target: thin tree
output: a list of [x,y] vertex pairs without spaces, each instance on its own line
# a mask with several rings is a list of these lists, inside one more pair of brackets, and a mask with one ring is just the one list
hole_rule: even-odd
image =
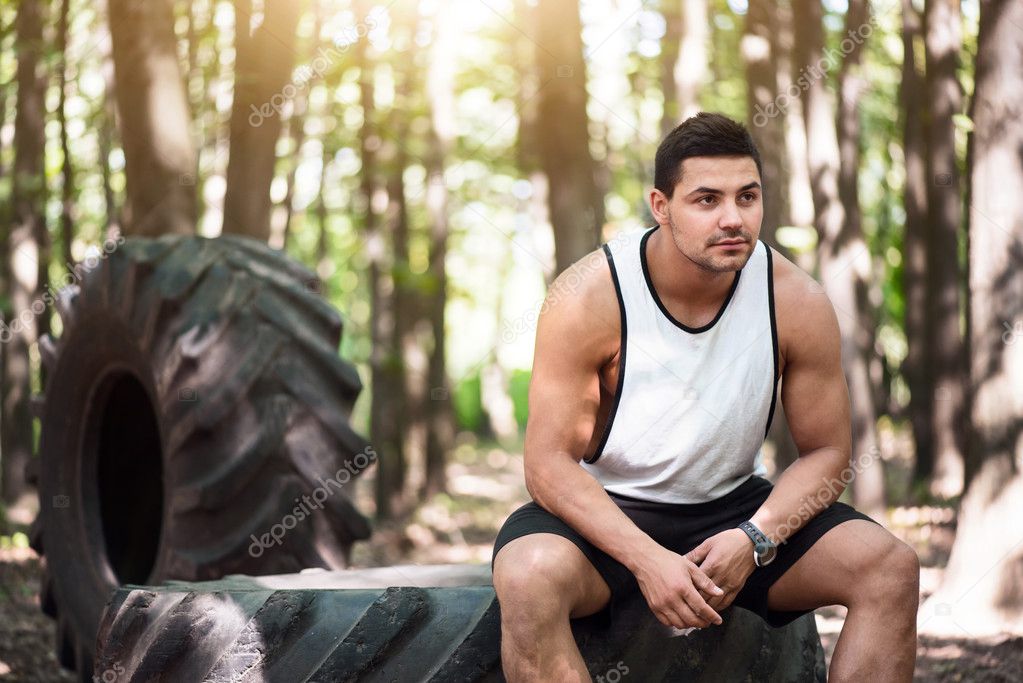
[[264,241],[269,240],[271,202],[270,191],[275,169],[277,141],[281,131],[281,106],[293,95],[288,87],[295,61],[296,28],[304,3],[299,0],[265,0],[262,4],[261,23],[253,31],[252,0],[235,0],[235,83],[230,122],[230,143],[224,202],[223,232],[245,235]]
[[150,236],[170,233],[189,234],[195,232],[196,214],[195,177],[195,150],[190,133],[189,109],[176,49],[171,0],[108,0],[116,87],[115,91],[125,160],[125,171],[128,206],[124,234]]
[[555,269],[558,274],[599,245],[604,219],[603,195],[599,189],[594,161],[589,150],[589,122],[586,110],[587,97],[585,64],[583,57],[582,29],[577,0],[549,0],[536,11],[537,61],[540,77],[537,133],[539,157],[548,182],[548,200],[555,241]]
[[[792,95],[791,88],[802,66],[794,63],[795,35],[793,14],[790,2],[780,2],[772,5],[777,15],[775,25],[777,29],[774,35],[774,50],[778,87],[778,106],[784,117],[785,142],[786,152],[783,158],[783,170],[788,188],[786,225],[802,227],[812,229],[814,220],[814,210],[807,151],[806,127],[801,97]],[[794,254],[796,261],[803,270],[812,271],[816,269],[816,257],[811,249]]]
[[[930,107],[929,130],[927,138],[928,211],[927,256],[927,337],[931,343],[927,366],[934,386],[929,397],[933,452],[933,472],[918,471],[918,478],[930,474],[932,494],[946,497],[959,495],[963,484],[963,448],[965,396],[961,380],[965,372],[965,349],[960,328],[960,292],[962,277],[959,259],[959,236],[962,217],[962,204],[955,141],[954,117],[962,112],[962,89],[956,74],[962,45],[959,0],[927,0],[925,7],[926,99]],[[930,464],[929,457],[922,464]]]
[[930,398],[933,394],[932,375],[929,363],[931,340],[926,333],[927,287],[927,183],[925,133],[924,120],[926,108],[923,78],[923,66],[916,57],[916,44],[922,41],[921,19],[911,0],[902,0],[902,28],[903,56],[900,91],[902,117],[902,142],[906,180],[903,201],[906,216],[903,243],[903,287],[905,302],[904,328],[907,342],[907,355],[901,369],[910,391],[908,413],[914,440],[914,480],[917,486],[927,484],[934,467],[933,454],[933,440],[930,417]]
[[45,76],[43,70],[43,5],[39,3],[20,3],[15,21],[15,41],[18,57],[16,76],[17,92],[14,127],[14,159],[9,221],[4,221],[6,252],[3,280],[7,286],[7,299],[0,334],[3,355],[2,374],[2,409],[0,413],[0,451],[3,455],[2,498],[7,503],[14,503],[26,489],[25,469],[31,456],[33,436],[30,408],[31,372],[29,349],[36,339],[42,302],[40,273],[46,273],[49,238],[45,222],[44,126],[45,122]]
[[786,212],[787,188],[782,170],[782,161],[784,154],[784,119],[775,104],[779,91],[775,62],[776,57],[772,38],[778,30],[773,3],[763,0],[749,0],[740,48],[746,74],[748,109],[747,125],[761,154],[763,166],[764,214],[760,237],[777,248],[775,234]]
[[75,190],[74,176],[67,127],[67,63],[68,27],[70,0],[61,0],[57,24],[56,47],[59,61],[57,66],[58,88],[58,97],[57,113],[59,128],[59,138],[62,155],[61,170],[61,199],[60,232],[64,261],[68,268],[74,268],[74,259],[72,251],[73,236],[73,218]]
[[[286,191],[281,203],[284,214],[281,241],[281,248],[287,250],[295,210],[294,199],[297,173],[302,161],[302,149],[306,139],[305,125],[309,107],[309,96],[307,90],[310,85],[307,79],[305,86],[297,93],[294,101],[292,113],[287,122],[288,135],[291,140],[292,154],[291,165],[286,178]],[[315,20],[307,51],[308,57],[311,62],[320,47],[323,21],[326,9],[324,0],[318,0],[315,4]],[[322,205],[322,181],[320,200]],[[325,229],[321,223],[321,235]],[[326,160],[324,160],[324,171],[326,167]],[[326,151],[326,144],[322,147]]]
[[[353,60],[359,72],[360,103],[362,122],[358,135],[361,164],[357,209],[360,216],[368,260],[367,283],[370,299],[370,338],[371,344],[370,367],[372,398],[370,409],[370,439],[379,455],[379,461],[375,473],[374,495],[377,519],[388,519],[395,514],[392,494],[395,471],[400,471],[403,446],[398,428],[401,411],[402,384],[393,376],[401,367],[393,352],[395,313],[389,300],[392,283],[389,276],[390,270],[386,237],[374,202],[381,188],[379,151],[381,136],[375,104],[374,67],[370,59],[367,39],[360,38],[353,44]],[[366,21],[372,6],[371,0],[359,0],[354,4],[355,16],[361,21]]]
[[1020,125],[1023,102],[1023,4],[1015,0],[981,0],[975,91],[970,109],[974,126],[970,141],[969,270],[970,420],[966,474],[967,482],[959,513],[958,529],[942,584],[921,609],[921,631],[981,634],[1023,628],[1023,598],[1019,581],[1023,568],[1018,535],[1006,523],[1023,513],[1023,393],[1019,390],[1023,383],[1023,194],[1015,190],[1023,185],[1023,129]]
[[665,136],[680,123],[682,119],[679,105],[678,90],[676,80],[676,69],[679,58],[682,36],[682,0],[660,0],[660,11],[665,22],[665,31],[660,42],[660,84],[663,101],[662,115],[660,125],[661,137]]
[[707,0],[682,0],[682,37],[674,73],[681,121],[699,112],[699,99],[700,91],[708,75],[708,60],[707,49],[710,36]]
[[[788,183],[784,169],[786,165],[785,114],[777,105],[780,91],[777,63],[781,57],[777,37],[779,30],[777,4],[762,0],[750,0],[740,47],[746,74],[748,110],[747,125],[761,153],[763,169],[764,213],[760,238],[790,258],[792,254],[775,240],[778,227],[788,224]],[[769,438],[774,448],[774,460],[776,471],[782,471],[799,456],[779,402],[777,414],[772,422]]]
[[[853,318],[847,318],[847,333],[850,343],[849,360],[853,363],[849,373],[850,382],[859,385],[850,391],[861,403],[852,407],[854,443],[858,443],[857,456],[870,455],[869,465],[863,466],[863,461],[857,461],[856,497],[858,501],[879,511],[884,501],[884,478],[876,428],[877,406],[869,371],[869,363],[874,354],[876,319],[868,295],[868,287],[873,280],[868,245],[863,231],[858,186],[861,136],[860,99],[866,85],[862,73],[862,60],[870,19],[870,12],[867,0],[849,0],[842,47],[845,54],[838,77],[838,102],[836,124],[839,159],[838,191],[843,208],[843,225],[834,245],[823,245],[837,255],[845,272],[838,276],[846,276],[851,283],[851,301]],[[852,361],[852,353],[858,354],[858,361]]]
[[430,225],[430,257],[427,304],[432,341],[428,363],[429,399],[426,403],[427,436],[425,452],[425,476],[420,496],[423,500],[446,489],[445,464],[454,440],[454,421],[446,361],[446,310],[448,298],[448,284],[446,262],[450,229],[449,196],[444,174],[457,134],[455,112],[455,50],[457,35],[451,6],[447,3],[434,19],[436,30],[429,54],[430,59],[426,83],[431,123],[428,135],[426,202]]
[[[840,186],[843,162],[836,125],[836,113],[826,89],[825,76],[823,8],[817,0],[794,0],[794,14],[801,18],[796,23],[797,62],[806,68],[810,86],[803,91],[803,106],[806,123],[810,169],[819,247],[820,276],[824,289],[836,309],[842,335],[842,361],[850,391],[852,427],[853,462],[857,464],[853,495],[856,505],[869,514],[883,512],[884,500],[883,474],[876,433],[876,417],[868,371],[861,339],[862,318],[857,290],[857,269],[870,258],[860,230],[849,222],[848,207],[844,204]],[[867,15],[864,0],[851,1],[847,25],[861,26]],[[847,55],[846,60],[852,61],[859,58]],[[846,130],[842,140],[851,133]]]
[[[114,145],[115,133],[117,126],[115,106],[115,96],[114,67],[109,35],[105,42],[106,50],[102,58],[101,68],[104,81],[104,97],[99,106],[96,116],[98,120],[97,144],[99,155],[106,221],[104,233],[109,237],[121,232],[121,211],[113,185],[113,175],[109,161]],[[107,29],[99,27],[100,32]]]

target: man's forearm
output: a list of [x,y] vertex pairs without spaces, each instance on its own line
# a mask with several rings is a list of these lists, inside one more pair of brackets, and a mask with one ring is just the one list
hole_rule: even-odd
[[767,499],[750,519],[764,534],[777,543],[783,542],[840,496],[849,480],[849,456],[839,449],[830,447],[812,451],[800,457],[784,471]]
[[640,562],[657,543],[626,516],[609,496],[600,483],[567,455],[547,456],[542,466],[527,471],[526,481],[529,492],[539,505],[563,520],[589,541],[635,573]]

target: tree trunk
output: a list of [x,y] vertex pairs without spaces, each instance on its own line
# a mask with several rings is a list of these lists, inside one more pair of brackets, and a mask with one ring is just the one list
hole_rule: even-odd
[[[380,455],[375,474],[374,494],[377,519],[390,519],[395,513],[392,497],[393,483],[402,467],[402,444],[398,423],[402,413],[402,384],[393,379],[396,370],[400,371],[400,360],[393,352],[395,313],[389,300],[393,286],[386,242],[375,207],[380,187],[378,176],[378,155],[381,139],[376,123],[373,68],[369,58],[367,41],[361,38],[353,45],[353,59],[359,70],[360,101],[363,121],[358,134],[361,164],[358,212],[362,214],[368,262],[367,286],[370,293],[370,326],[371,348],[370,365],[372,396],[370,411],[370,439]],[[367,16],[373,4],[368,0],[361,0],[354,5],[356,16],[363,20]]]
[[105,97],[98,115],[99,125],[97,137],[106,221],[104,232],[105,236],[112,239],[122,232],[120,215],[121,211],[118,205],[116,196],[112,183],[112,173],[109,162],[117,127],[115,101],[114,67],[112,53],[108,51],[103,55],[102,70]]
[[[540,259],[545,283],[551,283],[556,273],[556,261],[552,241],[545,238],[553,232],[550,216],[547,179],[543,171],[540,155],[539,128],[539,106],[537,94],[544,87],[545,79],[541,79],[536,46],[527,41],[511,40],[515,47],[512,65],[517,76],[516,109],[519,113],[515,155],[516,165],[529,184],[530,212],[521,216],[519,225],[528,226],[528,239],[531,244],[531,251]],[[530,4],[530,0],[515,0],[515,21],[518,26],[537,26],[539,8]]]
[[[297,172],[302,160],[301,153],[306,138],[305,123],[308,114],[309,102],[308,93],[304,87],[296,96],[292,114],[288,121],[288,133],[293,142],[292,163],[286,181],[287,187],[285,195],[281,203],[284,215],[281,229],[280,248],[286,251],[291,232],[294,213],[294,195]],[[309,48],[310,61],[320,46],[323,21],[326,10],[324,0],[318,0],[315,5],[315,22]],[[323,204],[323,177],[329,160],[324,156],[322,168],[319,198],[321,208],[326,208]],[[321,235],[325,238],[326,232],[325,221],[320,222]],[[323,134],[321,141],[323,152],[327,149],[326,141],[327,135]],[[323,109],[328,109],[329,105]]]
[[449,232],[449,195],[444,178],[444,168],[457,135],[454,92],[456,31],[450,6],[445,6],[435,18],[436,33],[431,44],[429,67],[426,84],[431,118],[428,147],[426,204],[430,222],[430,253],[429,284],[426,298],[433,341],[428,362],[428,383],[430,394],[426,402],[427,438],[425,453],[425,479],[419,496],[424,500],[439,492],[446,491],[446,461],[454,440],[454,420],[446,361],[446,325],[447,283],[446,260]]
[[271,186],[274,176],[277,142],[281,129],[281,110],[285,102],[296,94],[290,80],[295,60],[295,43],[297,22],[304,3],[297,0],[264,0],[262,21],[258,28],[250,30],[252,0],[235,0],[235,83],[230,124],[230,144],[224,203],[223,232],[245,235],[267,242],[270,235]]
[[[812,77],[810,86],[803,93],[809,155],[808,159],[815,207],[815,222],[819,239],[820,277],[825,291],[833,304],[840,324],[842,340],[842,361],[850,391],[852,426],[852,460],[855,465],[856,478],[853,484],[853,499],[857,507],[869,515],[883,512],[884,493],[882,464],[877,446],[875,414],[867,367],[862,349],[860,306],[857,293],[858,270],[869,263],[869,255],[858,227],[858,213],[848,211],[841,181],[850,173],[855,177],[857,165],[852,159],[843,159],[836,129],[836,120],[823,77]],[[796,22],[797,63],[808,65],[813,69],[825,64],[822,7],[816,0],[796,0],[793,4],[794,14],[802,19]],[[843,97],[840,101],[841,142],[848,144],[850,135],[855,136],[844,115],[849,106],[856,107]],[[847,81],[860,52],[860,45],[847,54],[842,81]],[[850,3],[850,13],[866,17],[866,9],[861,0]],[[854,28],[863,24],[854,15],[847,19]]]
[[544,13],[537,12],[537,57],[541,83],[538,95],[540,125],[537,130],[541,163],[548,180],[548,199],[555,240],[555,271],[559,273],[597,247],[600,242],[604,218],[603,197],[598,188],[595,165],[589,149],[589,122],[586,110],[586,78],[578,2],[574,0],[551,0],[544,5]]
[[708,62],[707,49],[710,36],[707,0],[682,0],[682,37],[675,69],[675,77],[680,121],[695,115],[699,110],[699,95],[702,87],[708,76]]
[[1023,628],[1023,593],[1019,576],[1023,575],[1023,549],[1011,523],[1023,514],[1023,392],[1019,391],[1023,381],[1023,194],[1005,189],[1023,187],[1023,129],[1018,125],[1023,115],[1023,5],[1016,0],[982,0],[972,115],[974,125],[970,146],[969,281],[970,407],[967,486],[960,508],[958,529],[943,583],[920,610],[921,631],[979,635]]
[[[411,507],[407,488],[411,463],[415,463],[423,445],[418,438],[424,435],[419,430],[423,423],[423,399],[421,382],[425,382],[425,359],[416,343],[416,327],[420,314],[417,298],[409,283],[409,216],[404,179],[407,157],[404,147],[390,141],[384,147],[388,167],[386,229],[391,238],[392,261],[390,274],[391,296],[383,302],[393,310],[394,322],[391,338],[384,340],[391,362],[387,368],[389,391],[386,400],[393,404],[392,410],[397,409],[392,425],[398,448],[393,451],[388,461],[381,461],[379,483],[383,486],[379,491],[380,499],[388,501],[380,510],[388,510],[393,517],[402,517]],[[407,111],[396,101],[388,129],[395,132],[395,140],[406,140],[409,129]]]
[[67,43],[68,17],[70,0],[61,0],[57,29],[57,43],[56,48],[59,55],[58,72],[58,89],[59,99],[57,109],[60,143],[62,154],[61,176],[62,178],[60,228],[63,256],[67,269],[72,270],[75,264],[72,248],[73,238],[73,217],[75,190],[74,173],[71,159],[67,129],[66,103],[67,99]]
[[15,40],[18,57],[16,76],[18,86],[14,128],[15,151],[11,192],[11,222],[4,221],[6,252],[4,280],[8,297],[0,329],[3,356],[2,373],[2,407],[0,429],[0,449],[3,469],[2,496],[4,502],[13,503],[26,491],[25,469],[33,450],[33,432],[30,412],[31,370],[28,348],[36,341],[39,315],[46,312],[40,289],[48,262],[48,235],[45,223],[44,128],[46,118],[45,101],[45,78],[43,70],[43,5],[38,3],[21,3],[15,21]]
[[927,183],[925,135],[926,108],[922,69],[916,57],[915,44],[922,40],[920,18],[911,0],[902,0],[902,22],[903,60],[900,96],[903,114],[903,150],[906,178],[904,202],[906,214],[903,247],[903,283],[905,302],[904,326],[907,343],[907,352],[902,372],[910,391],[908,410],[914,441],[914,488],[929,486],[929,478],[934,469],[933,440],[930,418],[930,398],[933,393],[931,365],[929,360],[932,341],[926,333],[927,291]]
[[663,104],[660,128],[662,138],[672,131],[682,120],[675,75],[679,57],[682,38],[682,0],[661,0],[661,13],[665,22],[665,32],[661,39],[660,70],[660,80]]
[[962,491],[965,418],[965,397],[961,379],[965,373],[965,350],[960,329],[960,301],[961,271],[959,261],[959,239],[962,205],[955,142],[954,116],[962,112],[962,92],[957,77],[958,53],[962,46],[959,0],[927,0],[925,8],[925,27],[927,100],[931,106],[927,150],[928,197],[927,274],[927,336],[932,342],[928,367],[932,375],[933,391],[929,398],[931,429],[933,436],[934,469],[931,473],[931,492],[936,496],[953,497]]
[[110,29],[116,78],[116,98],[121,126],[121,139],[124,152],[128,208],[124,233],[129,235],[152,236],[171,233],[193,234],[196,226],[195,166],[196,156],[190,133],[189,110],[176,49],[170,0],[108,0]]
[[760,238],[776,247],[775,233],[785,213],[786,189],[782,167],[784,152],[784,120],[778,113],[774,104],[779,92],[772,37],[777,33],[776,17],[771,3],[766,0],[750,0],[746,17],[744,34],[741,41],[741,52],[746,74],[748,106],[748,126],[762,157],[764,213]]
[[[870,14],[867,0],[849,0],[844,35],[854,37],[852,49],[847,52],[839,73],[839,99],[836,125],[839,150],[839,194],[843,207],[844,222],[835,244],[822,246],[829,249],[842,270],[835,272],[834,278],[847,280],[841,295],[850,307],[846,309],[852,316],[839,316],[845,319],[843,347],[850,346],[843,354],[849,361],[848,374],[851,387],[854,454],[857,458],[857,476],[854,486],[854,498],[858,504],[875,513],[883,513],[885,490],[883,466],[876,427],[876,399],[868,365],[874,354],[876,322],[868,294],[868,286],[873,282],[870,252],[863,232],[858,189],[861,126],[859,116],[859,100],[864,87],[861,63],[865,39],[863,28],[869,26]],[[833,260],[829,265],[829,271],[837,265]]]
[[[781,2],[774,5],[777,15],[774,51],[777,56],[776,69],[779,96],[777,104],[780,116],[784,116],[785,144],[786,153],[783,157],[783,172],[787,182],[787,214],[785,218],[785,225],[813,230],[814,220],[814,207],[809,172],[805,121],[802,101],[798,95],[793,95],[791,89],[798,75],[793,61],[794,43],[794,23],[791,3]],[[816,254],[811,248],[793,252],[794,261],[806,272],[816,271]]]
[[[780,91],[776,64],[779,59],[777,37],[779,28],[775,4],[762,0],[751,0],[748,6],[744,33],[741,43],[741,50],[746,72],[748,105],[748,126],[762,156],[764,196],[764,215],[760,235],[761,239],[791,258],[788,250],[776,242],[777,228],[787,223],[787,186],[784,161],[786,153],[784,115],[777,110],[776,100]],[[775,471],[781,472],[799,456],[780,405],[768,435],[774,450]]]

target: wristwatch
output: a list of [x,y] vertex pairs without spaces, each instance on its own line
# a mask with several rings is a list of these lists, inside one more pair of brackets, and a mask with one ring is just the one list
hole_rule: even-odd
[[748,520],[741,523],[739,526],[753,542],[754,546],[754,561],[757,567],[763,567],[769,564],[775,559],[777,552],[777,545],[773,542],[750,521]]

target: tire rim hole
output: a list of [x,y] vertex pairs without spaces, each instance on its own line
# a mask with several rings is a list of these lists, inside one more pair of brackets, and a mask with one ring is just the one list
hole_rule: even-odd
[[105,397],[94,412],[96,441],[97,489],[99,493],[99,510],[107,562],[121,583],[146,583],[155,564],[161,534],[163,502],[162,454],[158,422],[149,397],[143,385],[131,374],[123,373],[106,378],[107,389],[97,394]]

